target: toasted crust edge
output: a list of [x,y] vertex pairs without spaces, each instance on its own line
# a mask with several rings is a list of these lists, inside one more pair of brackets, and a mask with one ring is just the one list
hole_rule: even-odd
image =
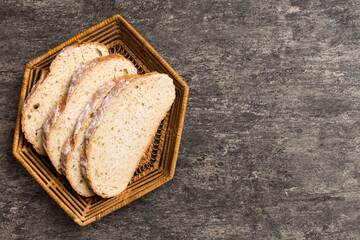
[[[52,112],[48,118],[45,122],[42,127],[43,133],[42,138],[42,142],[44,150],[47,151],[47,143],[48,143],[47,139],[51,129],[51,125],[57,121],[61,114],[64,109],[66,100],[66,95],[64,95],[56,104],[52,111]],[[61,173],[60,169],[56,166],[55,166],[54,162],[48,153],[48,155],[50,160],[57,171],[57,172],[61,174]]]

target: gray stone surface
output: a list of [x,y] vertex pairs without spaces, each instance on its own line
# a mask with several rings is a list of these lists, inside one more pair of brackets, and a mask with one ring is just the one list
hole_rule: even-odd
[[[360,23],[360,1],[311,1],[307,0],[277,1],[102,1],[34,1],[1,1],[0,3],[0,82],[0,194],[0,239],[216,239],[360,239],[360,148],[360,89],[360,49],[359,45]],[[56,204],[16,160],[11,153],[11,149],[20,90],[25,63],[42,54],[78,33],[115,14],[121,14],[170,64],[190,86],[189,102],[176,173],[172,181],[121,209],[86,227],[78,227]]]

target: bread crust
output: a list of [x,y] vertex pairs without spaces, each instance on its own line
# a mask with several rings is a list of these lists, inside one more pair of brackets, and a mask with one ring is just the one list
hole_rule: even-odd
[[[42,141],[43,147],[46,152],[47,150],[47,138],[49,133],[51,129],[51,125],[55,122],[57,121],[57,120],[60,116],[65,106],[66,99],[66,95],[64,95],[56,104],[53,109],[52,112],[48,118],[43,125],[42,130],[43,130]],[[60,173],[62,172],[57,171]]]
[[[80,191],[77,187],[73,180],[70,176],[67,171],[69,169],[70,159],[73,153],[74,148],[79,140],[79,131],[84,128],[83,124],[87,121],[100,105],[102,101],[111,90],[121,78],[116,78],[102,85],[98,90],[92,97],[80,115],[74,130],[74,134],[69,138],[63,146],[62,149],[60,161],[60,167],[62,172],[67,178],[69,182],[75,191],[79,194],[85,197],[90,197],[95,195],[95,193],[90,194],[86,194]],[[90,185],[89,187],[90,191],[91,189]]]
[[[98,128],[105,113],[111,104],[119,95],[123,91],[128,87],[130,83],[133,83],[145,77],[149,77],[151,75],[160,74],[156,72],[154,72],[144,75],[138,75],[135,79],[131,75],[127,75],[129,83],[125,84],[120,84],[122,83],[117,84],[104,100],[102,104],[97,111],[93,119],[93,120],[88,129],[85,136],[86,138],[86,148],[85,152],[81,157],[81,170],[84,179],[86,179],[88,183],[91,187],[94,192],[101,197],[106,198],[112,197],[112,196],[104,194],[98,191],[94,185],[93,180],[89,174],[89,170],[91,166],[91,163],[87,157],[88,154],[91,149],[91,143],[92,137]],[[146,147],[143,151],[142,155],[144,155],[146,151],[151,144],[154,137],[151,137]],[[164,116],[163,115],[161,119],[165,117],[168,111],[167,109]],[[155,136],[157,129],[153,135]],[[139,162],[141,158],[139,158],[138,161]],[[170,106],[169,110],[172,107]]]
[[103,57],[101,57],[93,60],[88,64],[87,68],[82,68],[76,73],[74,75],[70,82],[69,90],[68,91],[67,97],[70,97],[75,90],[77,89],[78,85],[78,83],[82,80],[84,75],[96,65],[101,62],[105,61],[109,61],[116,58],[125,60],[126,61],[131,62],[124,57],[123,56],[116,53],[114,53]]
[[[119,54],[110,54],[110,55],[103,57],[98,58],[91,61],[85,65],[75,73],[73,77],[70,82],[71,90],[70,87],[65,100],[60,102],[58,108],[56,108],[51,120],[49,129],[44,135],[43,146],[47,146],[53,130],[54,130],[56,121],[61,117],[66,105],[70,100],[72,95],[78,87],[80,82],[83,80],[87,73],[91,71],[98,64],[102,62],[106,62],[115,59],[117,59],[129,62],[131,62]],[[62,172],[60,169],[60,165],[61,164],[57,165],[50,151],[47,151],[48,156],[58,172],[61,174]],[[44,124],[43,130],[49,126]]]
[[[61,150],[60,163],[60,171],[63,175],[67,176],[66,171],[67,169],[67,159],[71,154],[73,150],[74,146],[74,144],[71,137],[65,143],[63,146]],[[70,182],[69,178],[67,177],[68,181]],[[74,186],[73,188],[75,189]]]
[[107,47],[103,44],[96,42],[91,42],[93,43],[76,44],[63,48],[55,58],[50,65],[48,70],[43,71],[38,82],[33,86],[30,92],[26,98],[23,104],[21,114],[21,124],[22,130],[27,141],[31,143],[36,151],[40,154],[46,156],[47,154],[45,150],[41,148],[41,149],[36,146],[35,147],[35,143],[28,134],[25,130],[25,117],[26,113],[31,105],[32,105],[32,101],[33,97],[37,94],[42,87],[44,82],[48,79],[49,76],[51,76],[51,72],[56,66],[58,62],[62,59],[62,55],[69,50],[80,47],[85,45],[89,46],[91,45],[95,45],[107,49]]

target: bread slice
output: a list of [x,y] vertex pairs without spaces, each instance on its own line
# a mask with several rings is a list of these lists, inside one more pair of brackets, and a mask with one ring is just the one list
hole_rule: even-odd
[[49,74],[45,77],[41,78],[31,91],[23,105],[21,123],[22,121],[22,130],[24,133],[25,137],[33,146],[36,151],[43,155],[47,155],[42,144],[42,126],[50,114],[55,105],[67,92],[72,75],[83,65],[95,58],[108,55],[108,51],[105,45],[98,43],[86,43],[84,44],[77,44],[64,48],[56,57],[51,64]]
[[102,84],[112,80],[117,77],[129,74],[136,74],[137,70],[132,62],[117,54],[112,54],[105,57],[95,59],[84,66],[73,76],[69,89],[67,97],[65,102],[60,104],[53,115],[43,126],[44,135],[44,139],[43,143],[48,155],[56,170],[60,173],[60,162],[61,150],[65,142],[73,133],[77,119],[87,103],[96,92]]
[[97,92],[87,104],[82,112],[79,117],[75,126],[74,133],[66,142],[63,146],[61,154],[60,163],[60,167],[62,172],[67,178],[69,182],[75,191],[79,194],[85,197],[91,197],[95,194],[82,176],[80,169],[80,155],[84,152],[85,148],[85,133],[91,122],[94,114],[96,110],[100,105],[106,96],[111,90],[115,86],[116,82],[121,80],[121,77],[114,80],[115,81],[110,81],[101,86]]
[[118,83],[107,96],[96,113],[93,120],[86,133],[86,152],[81,161],[82,170],[92,189],[98,195],[105,198],[117,195],[125,190],[135,171],[139,161],[150,144],[162,119],[163,119],[170,108],[175,98],[175,87],[171,78],[167,74],[152,73],[130,78],[123,83]]

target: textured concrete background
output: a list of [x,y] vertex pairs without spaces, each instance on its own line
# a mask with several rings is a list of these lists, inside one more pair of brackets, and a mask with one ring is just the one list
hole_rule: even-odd
[[[359,45],[360,23],[360,1],[312,1],[308,0],[278,1],[121,1],[29,1],[2,1],[0,3],[0,77],[0,162],[0,239],[133,239],[211,239],[215,238],[238,239],[360,239],[360,133],[360,49]],[[86,227],[79,227],[66,215],[16,160],[11,153],[11,148],[18,102],[25,63],[42,54],[78,33],[115,14],[121,14],[170,64],[190,86],[190,97],[176,173],[172,181],[123,208]]]

